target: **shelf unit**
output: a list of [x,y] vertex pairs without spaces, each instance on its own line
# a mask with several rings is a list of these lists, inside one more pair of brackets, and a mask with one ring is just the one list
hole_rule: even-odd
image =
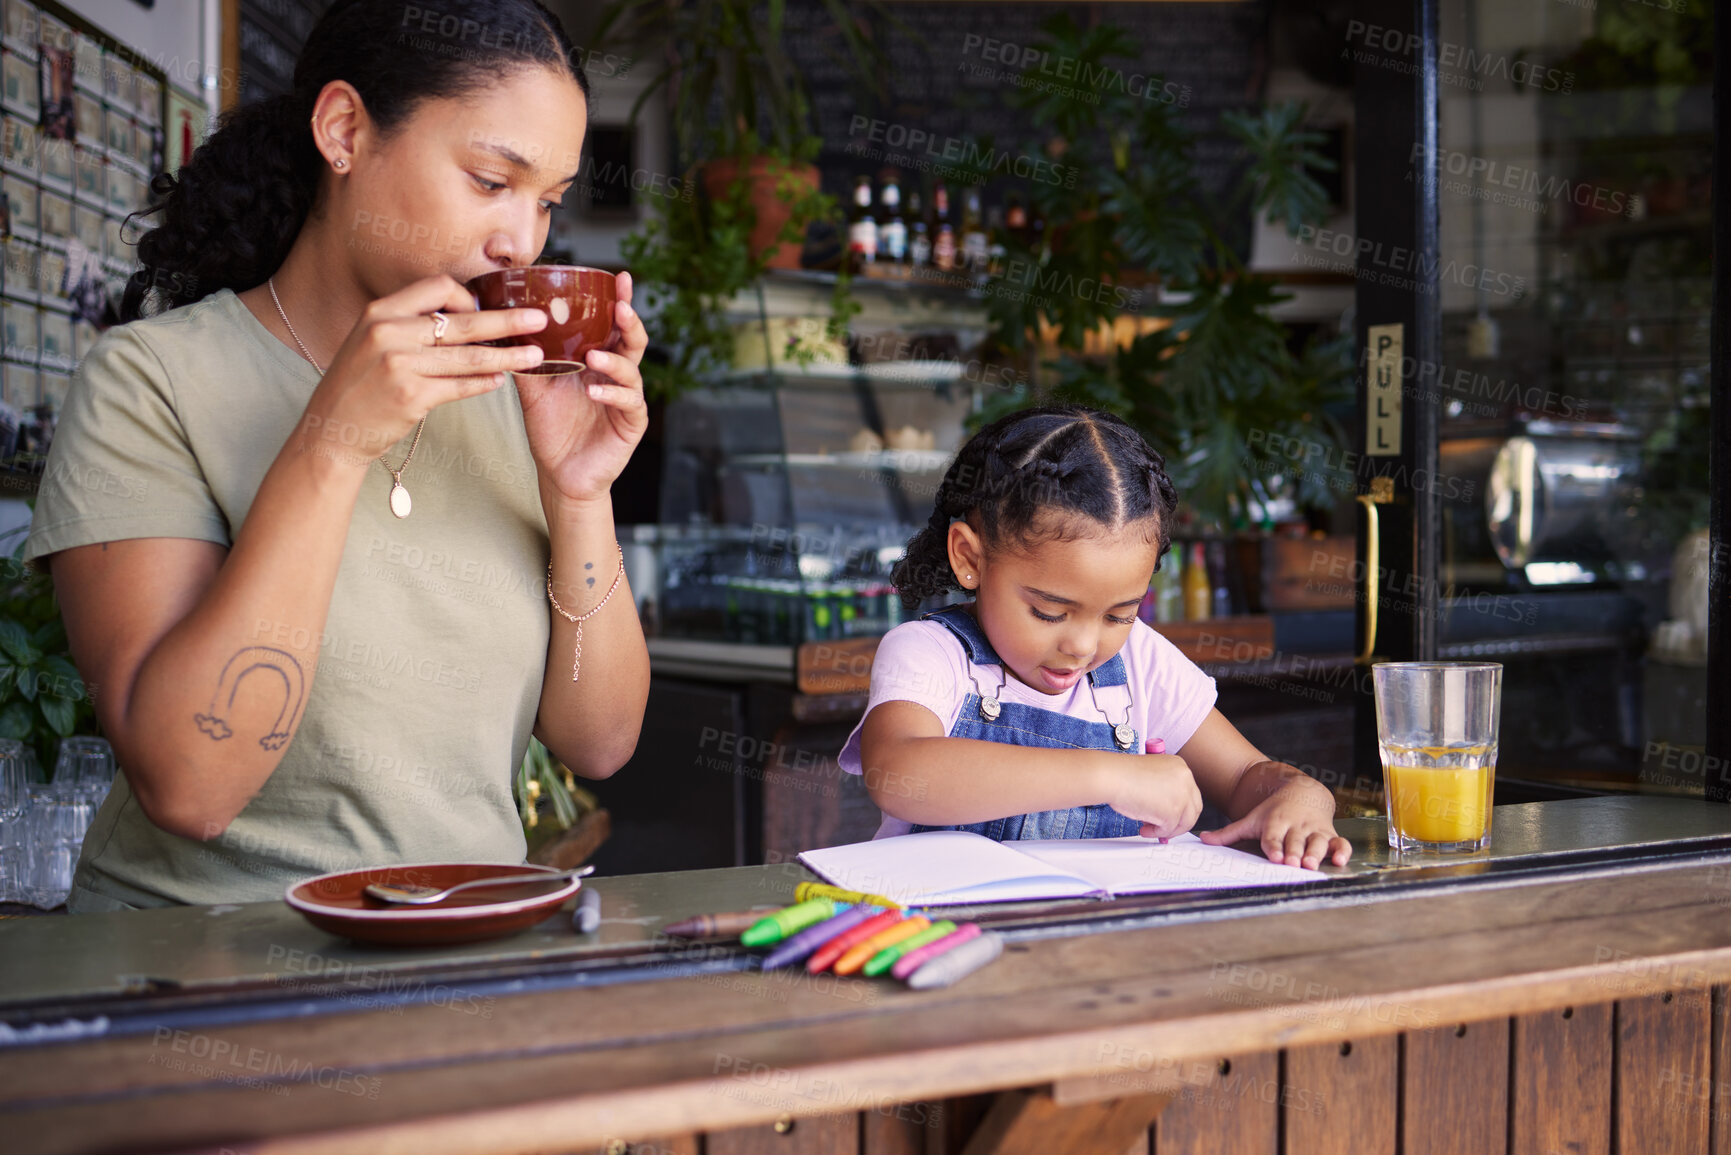
[[[82,269],[98,279],[111,300],[117,300],[136,267],[136,224],[129,242],[126,220],[148,203],[150,182],[163,166],[167,104],[171,91],[167,74],[138,53],[57,4],[4,0],[0,13],[0,195],[4,195],[8,225],[0,285],[0,486],[10,492],[32,492],[74,371],[100,335],[96,323],[81,312],[74,294]],[[56,110],[51,78],[70,67],[70,108]]]
[[899,600],[888,585],[888,571],[917,527],[924,524],[944,472],[987,388],[978,364],[963,356],[983,340],[988,328],[982,297],[968,289],[856,277],[848,288],[863,307],[851,326],[856,351],[865,344],[873,355],[904,350],[884,334],[938,343],[957,352],[952,358],[801,365],[782,361],[769,333],[774,318],[825,318],[837,282],[833,273],[773,273],[733,301],[728,317],[765,340],[766,365],[735,370],[674,400],[668,407],[661,517],[655,536],[657,623],[667,638],[792,647],[804,642],[876,636],[902,619]]

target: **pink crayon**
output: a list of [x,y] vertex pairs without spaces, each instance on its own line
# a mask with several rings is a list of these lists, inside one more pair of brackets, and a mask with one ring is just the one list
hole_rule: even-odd
[[978,924],[966,923],[947,935],[909,953],[896,961],[891,970],[892,977],[903,981],[928,960],[978,936],[982,931]]
[[[1145,742],[1145,753],[1152,755],[1162,755],[1166,753],[1166,748],[1163,739],[1156,738]],[[1166,844],[1168,839],[1160,838],[1155,840],[1160,844]]]

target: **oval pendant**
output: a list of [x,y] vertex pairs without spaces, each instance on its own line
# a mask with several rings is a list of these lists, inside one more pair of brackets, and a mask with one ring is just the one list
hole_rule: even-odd
[[997,698],[983,698],[980,705],[980,712],[983,718],[988,722],[997,720],[1001,712],[1001,706]]
[[410,514],[412,507],[412,502],[408,491],[398,482],[394,482],[389,495],[389,502],[392,513],[399,519],[407,518]]
[[1129,723],[1119,723],[1113,729],[1115,742],[1121,749],[1131,749],[1135,746],[1136,732]]

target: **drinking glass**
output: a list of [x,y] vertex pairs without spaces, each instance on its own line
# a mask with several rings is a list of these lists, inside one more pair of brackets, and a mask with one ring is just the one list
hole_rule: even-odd
[[26,757],[27,749],[20,741],[0,738],[0,902],[25,902],[25,885],[23,874],[26,863],[25,817],[29,801],[27,789],[31,781],[30,767]]
[[1470,852],[1488,848],[1491,835],[1491,807],[1498,742],[1501,664],[1495,663],[1405,662],[1372,665],[1380,752],[1383,765],[1389,846],[1397,850],[1441,853]]
[[61,739],[53,781],[66,786],[95,805],[99,805],[112,785],[115,773],[115,762],[112,749],[107,740],[99,737],[78,736]]
[[51,909],[65,902],[71,889],[73,873],[93,810],[88,800],[64,784],[39,783],[28,785],[29,802],[26,819],[25,899],[41,909]]

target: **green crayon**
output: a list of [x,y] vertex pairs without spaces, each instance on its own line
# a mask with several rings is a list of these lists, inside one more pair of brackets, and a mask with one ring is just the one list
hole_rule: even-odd
[[889,970],[903,955],[944,937],[957,929],[957,925],[951,920],[941,920],[923,930],[878,952],[864,965],[863,973],[868,976],[875,976]]
[[832,917],[837,911],[838,904],[832,899],[814,899],[794,904],[775,912],[753,924],[741,936],[741,944],[751,947],[773,945],[805,928]]

